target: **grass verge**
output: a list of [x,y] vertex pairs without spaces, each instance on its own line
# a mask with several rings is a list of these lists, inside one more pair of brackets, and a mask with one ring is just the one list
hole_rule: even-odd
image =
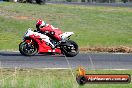
[[[130,88],[132,87],[132,83],[128,84],[87,84],[83,86],[79,86],[76,82],[76,78],[71,75],[70,70],[59,70],[51,69],[53,70],[39,69],[5,69],[1,68],[0,75],[0,88],[63,88],[61,87],[66,88]],[[132,70],[117,70],[119,71],[111,70],[90,70],[86,73],[91,74],[128,74],[132,75]],[[74,69],[74,75],[76,71]]]
[[75,32],[75,36],[70,37],[78,43],[80,47],[85,47],[83,48],[92,47],[114,47],[125,46],[131,48],[132,46],[132,24],[131,26],[132,20],[132,9],[127,7],[113,7],[93,6],[83,6],[67,5],[63,5],[49,4],[45,5],[27,4],[19,3],[1,2],[0,5],[0,50],[5,49],[11,49],[18,50],[18,44],[20,43],[24,33],[29,27],[35,29],[35,24],[37,19],[43,19],[47,21],[47,23],[50,23],[57,27],[61,28],[64,31],[71,31]]

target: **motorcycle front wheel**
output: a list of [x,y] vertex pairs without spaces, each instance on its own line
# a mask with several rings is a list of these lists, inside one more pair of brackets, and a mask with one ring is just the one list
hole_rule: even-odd
[[61,49],[64,55],[68,57],[72,57],[76,56],[79,52],[78,46],[77,43],[71,40],[66,41],[67,44],[65,45],[64,43],[64,45]]
[[19,50],[22,55],[28,56],[32,56],[36,54],[38,50],[37,51],[37,47],[35,43],[28,44],[28,43],[24,41],[20,43],[19,46]]

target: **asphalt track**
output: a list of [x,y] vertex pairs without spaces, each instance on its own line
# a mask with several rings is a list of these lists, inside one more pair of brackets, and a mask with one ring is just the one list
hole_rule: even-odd
[[38,55],[29,57],[25,56],[23,56],[18,52],[0,52],[0,66],[6,68],[16,68],[14,67],[21,68],[69,68],[68,61],[70,65],[70,67],[75,68],[76,68],[80,65],[84,66],[87,69],[132,69],[132,54],[108,54],[104,53],[104,54],[97,53],[79,54],[75,57],[70,57],[66,58],[65,56],[61,55]]

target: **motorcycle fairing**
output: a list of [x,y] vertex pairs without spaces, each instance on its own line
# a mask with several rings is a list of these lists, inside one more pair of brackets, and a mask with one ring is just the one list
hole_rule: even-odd
[[66,32],[62,34],[60,34],[60,37],[63,39],[65,39],[69,37],[73,34],[75,33],[72,32]]
[[[31,37],[29,38],[32,39],[38,44],[38,49],[39,47],[38,52],[41,53],[48,52],[52,52],[61,53],[61,50],[57,48],[54,50],[52,50],[50,46],[46,45],[46,42],[50,41],[49,37],[40,33],[36,32],[34,32],[30,29],[28,29],[28,30],[25,34],[25,40],[27,37]],[[28,42],[29,42],[29,41],[28,40]]]

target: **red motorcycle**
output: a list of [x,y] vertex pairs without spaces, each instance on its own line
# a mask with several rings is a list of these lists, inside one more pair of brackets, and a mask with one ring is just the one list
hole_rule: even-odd
[[[70,36],[75,33],[71,32],[66,32],[62,34],[58,35],[64,40],[62,42],[58,42],[54,39],[51,38],[46,35],[36,32],[33,31],[29,28],[25,34],[23,38],[23,40],[19,45],[19,50],[21,54],[26,56],[30,56],[34,55],[38,53],[40,54],[45,53],[51,53],[51,54],[53,53],[62,54],[68,57],[72,57],[76,56],[79,52],[78,46],[77,43],[71,40],[70,41]],[[51,48],[47,42],[48,42],[51,41],[52,43],[57,45],[58,46],[54,49]]]

